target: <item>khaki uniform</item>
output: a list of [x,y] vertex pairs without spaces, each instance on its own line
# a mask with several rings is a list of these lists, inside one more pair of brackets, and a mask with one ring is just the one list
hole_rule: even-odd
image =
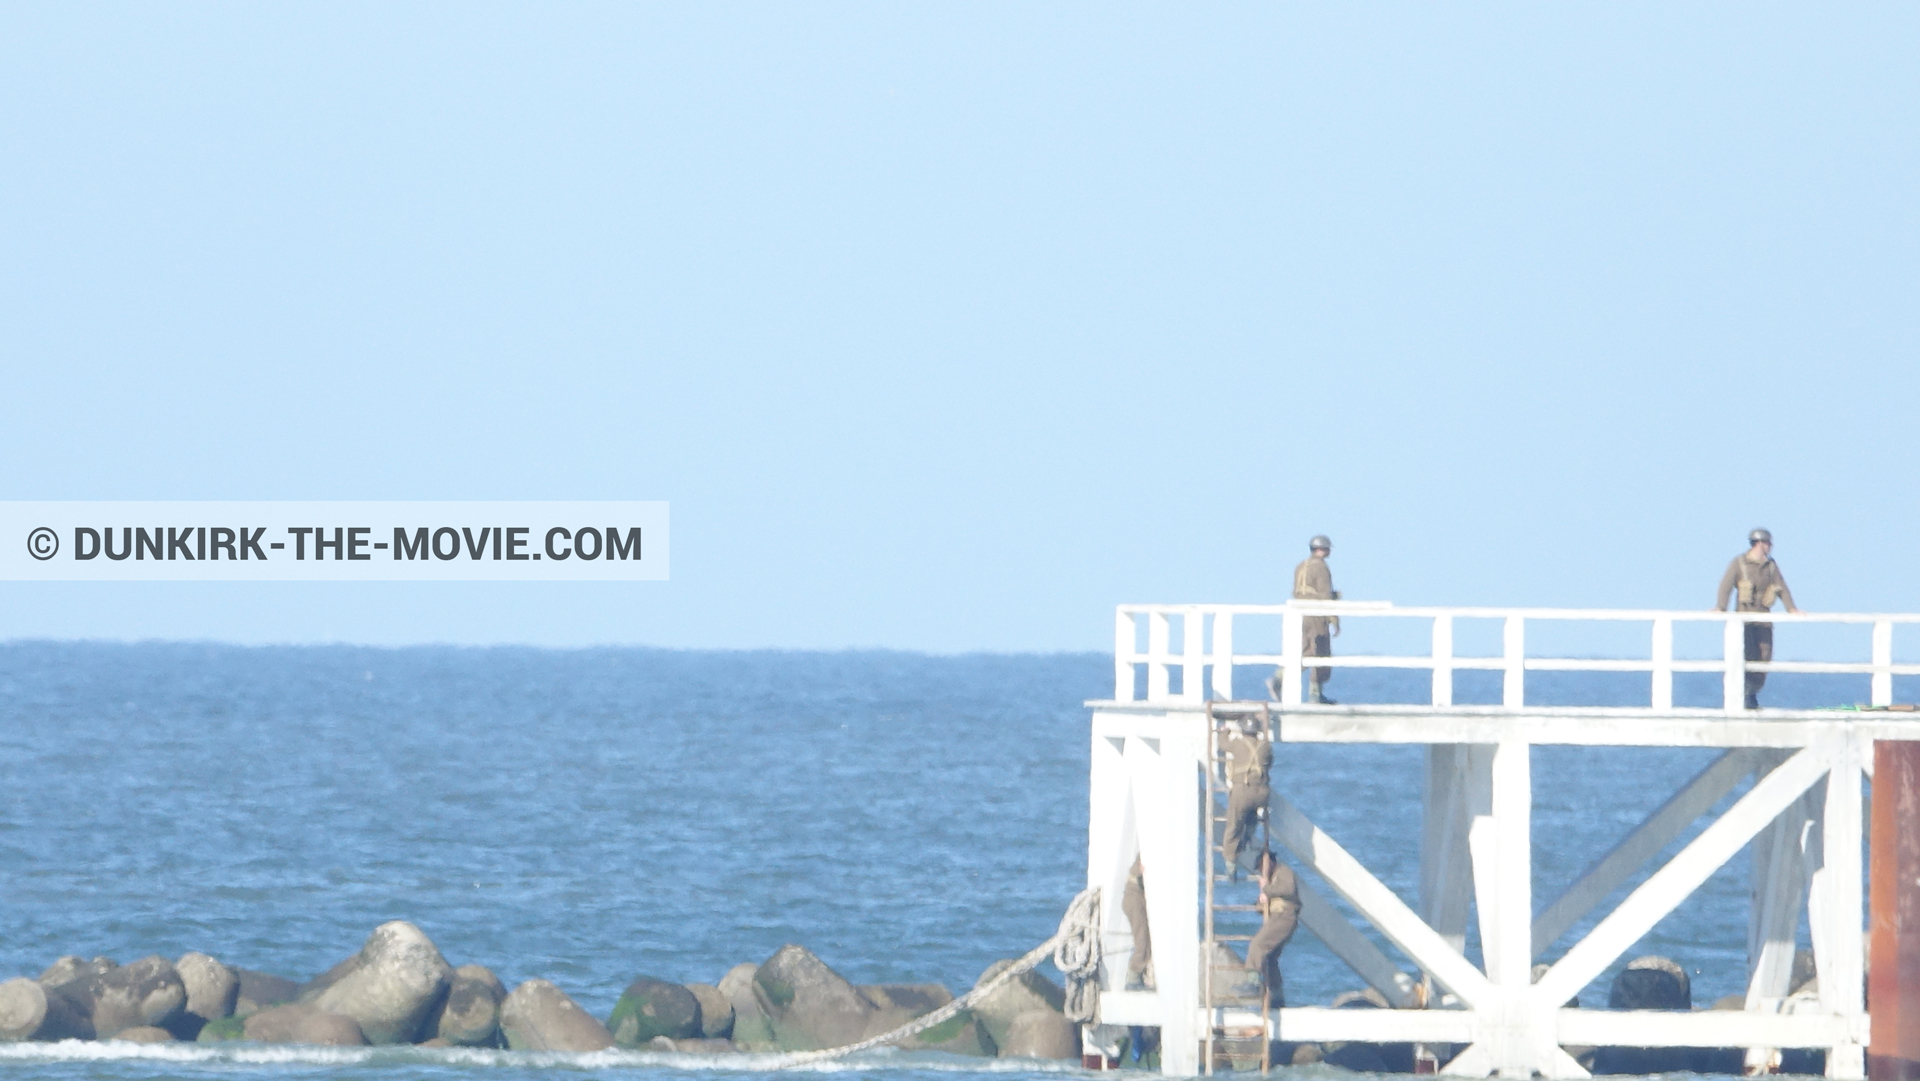
[[[1334,600],[1335,596],[1329,567],[1322,556],[1315,554],[1295,566],[1292,597],[1296,599],[1317,600]],[[1302,657],[1331,657],[1331,632],[1337,625],[1337,617],[1309,616],[1302,620]],[[1330,666],[1313,669],[1313,680],[1322,686],[1330,679],[1332,672]]]
[[1262,972],[1268,991],[1268,1005],[1273,1006],[1285,1005],[1278,960],[1280,953],[1296,929],[1300,907],[1296,877],[1291,868],[1277,861],[1262,888],[1263,924],[1248,945],[1247,960],[1248,967]]
[[1133,939],[1133,950],[1127,966],[1128,985],[1139,984],[1151,987],[1153,983],[1149,977],[1151,962],[1151,942],[1144,888],[1144,874],[1142,859],[1137,856],[1128,875],[1122,902],[1122,910],[1128,921]]
[[[1726,611],[1730,599],[1737,603],[1736,612],[1769,612],[1776,601],[1783,601],[1789,609],[1796,607],[1777,563],[1771,558],[1757,563],[1747,558],[1748,553],[1742,553],[1731,561],[1720,583],[1716,597],[1716,610]],[[1747,661],[1770,662],[1773,650],[1773,627],[1772,623],[1750,622],[1744,626],[1744,654]],[[1745,694],[1755,696],[1767,680],[1765,672],[1747,672],[1745,679]]]
[[1259,811],[1269,804],[1271,797],[1269,778],[1273,757],[1272,743],[1252,736],[1237,735],[1224,745],[1228,755],[1227,772],[1229,784],[1228,804],[1222,846],[1224,860],[1230,868],[1248,848],[1253,838]]

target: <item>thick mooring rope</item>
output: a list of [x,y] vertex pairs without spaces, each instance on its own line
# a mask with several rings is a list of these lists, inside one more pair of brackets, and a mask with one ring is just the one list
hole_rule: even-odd
[[1078,895],[1069,907],[1055,937],[1054,962],[1065,978],[1064,1014],[1070,1020],[1083,1024],[1097,1021],[1099,992],[1098,971],[1101,963],[1100,920],[1100,896],[1097,889],[1089,889]]
[[[1077,1017],[1073,1011],[1076,981],[1092,989],[1091,998],[1086,990],[1079,991],[1081,999],[1097,1002],[1097,984],[1091,979],[1099,964],[1098,916],[1099,912],[1099,889],[1093,886],[1079,894],[1068,908],[1056,934],[1014,962],[992,979],[951,1002],[890,1032],[842,1047],[778,1055],[770,1064],[771,1068],[784,1069],[837,1058],[902,1040],[934,1027],[980,1001],[1051,956],[1068,976],[1068,1019],[1085,1022],[1091,1017]],[[1070,970],[1063,960],[1074,965]]]

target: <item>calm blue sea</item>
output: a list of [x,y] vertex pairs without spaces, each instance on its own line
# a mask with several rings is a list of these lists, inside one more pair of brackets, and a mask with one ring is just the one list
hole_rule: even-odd
[[[402,918],[422,926],[452,963],[486,963],[507,982],[549,977],[601,1017],[635,975],[711,982],[739,961],[761,961],[787,941],[807,945],[855,982],[940,981],[961,992],[995,959],[1019,954],[1050,934],[1084,877],[1088,700],[1112,693],[1106,656],[735,652],[13,643],[0,648],[0,975],[34,975],[60,954],[139,956],[201,950],[235,964],[306,980],[354,951],[377,923]],[[679,1073],[692,1061],[625,1054],[531,1057],[504,1052],[69,1045],[0,1047],[7,1078],[514,1076],[568,1072]],[[1542,749],[1536,753],[1538,897],[1543,901],[1707,760],[1705,753]],[[1275,783],[1405,896],[1414,896],[1420,752],[1412,748],[1287,746]],[[1667,953],[1694,971],[1696,1004],[1738,989],[1743,964],[1745,861],[1738,859],[1635,951]],[[1321,1003],[1358,983],[1304,933],[1285,954],[1290,1000]],[[827,1069],[875,1074],[1043,1072],[1039,1067],[886,1053]],[[1632,694],[1632,686],[1602,680],[1541,686],[1548,697],[1598,704]],[[1404,692],[1389,676],[1344,671],[1333,690],[1357,701]],[[1785,681],[1773,702],[1853,701],[1849,687]]]

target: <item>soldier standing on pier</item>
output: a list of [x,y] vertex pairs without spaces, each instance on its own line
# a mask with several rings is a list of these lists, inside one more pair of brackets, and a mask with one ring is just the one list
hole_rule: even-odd
[[[1295,567],[1292,596],[1296,599],[1311,600],[1338,600],[1340,595],[1333,587],[1326,559],[1332,549],[1330,539],[1324,535],[1317,535],[1310,539],[1310,556]],[[1331,637],[1339,632],[1338,617],[1308,616],[1302,620],[1302,656],[1307,657],[1331,657]],[[1332,675],[1332,667],[1319,667],[1311,670],[1308,702],[1323,704],[1335,704],[1324,695],[1323,687]]]
[[1224,748],[1227,758],[1226,769],[1229,788],[1225,827],[1222,840],[1222,853],[1229,875],[1237,879],[1242,855],[1251,852],[1258,819],[1268,806],[1271,796],[1269,776],[1273,759],[1272,743],[1259,737],[1254,720],[1249,718],[1239,721],[1239,734],[1228,740]]
[[[1772,540],[1768,529],[1755,529],[1749,535],[1750,549],[1731,560],[1717,591],[1716,611],[1726,611],[1730,597],[1736,595],[1737,612],[1769,612],[1776,600],[1783,600],[1789,613],[1799,613],[1777,564],[1770,556]],[[1744,627],[1744,656],[1747,661],[1771,662],[1773,649],[1773,624],[1765,622],[1747,622]],[[1766,681],[1766,672],[1749,672],[1745,676],[1745,709],[1759,709],[1757,694]]]

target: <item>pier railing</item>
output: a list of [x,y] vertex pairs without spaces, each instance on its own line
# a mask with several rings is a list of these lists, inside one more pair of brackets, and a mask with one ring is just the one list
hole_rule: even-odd
[[[1528,672],[1645,672],[1651,676],[1650,711],[1673,711],[1674,673],[1716,673],[1722,677],[1722,708],[1735,711],[1743,706],[1747,672],[1848,674],[1870,676],[1870,705],[1886,706],[1893,702],[1893,676],[1920,675],[1920,664],[1894,664],[1894,627],[1920,623],[1920,614],[1813,613],[1754,613],[1677,610],[1396,607],[1382,602],[1294,602],[1278,605],[1213,604],[1119,605],[1116,616],[1114,700],[1178,703],[1234,698],[1233,671],[1241,667],[1280,671],[1279,702],[1289,706],[1302,703],[1304,668],[1387,668],[1431,671],[1431,706],[1454,705],[1454,672],[1482,670],[1502,672],[1501,706],[1523,709]],[[1871,626],[1869,656],[1859,661],[1748,661],[1745,656],[1745,623],[1846,624]],[[1424,620],[1430,623],[1431,651],[1423,655],[1343,654],[1325,658],[1304,656],[1303,620],[1319,615],[1344,620]],[[1636,622],[1649,625],[1645,657],[1611,658],[1536,655],[1527,650],[1530,624],[1618,624]],[[1501,626],[1501,652],[1493,656],[1460,656],[1455,653],[1455,627],[1458,620],[1497,620]],[[1281,622],[1281,652],[1239,652],[1235,638],[1236,618],[1278,616]],[[1684,624],[1720,624],[1721,657],[1704,659],[1675,657],[1674,629]],[[1139,686],[1139,667],[1145,666],[1144,697]]]

